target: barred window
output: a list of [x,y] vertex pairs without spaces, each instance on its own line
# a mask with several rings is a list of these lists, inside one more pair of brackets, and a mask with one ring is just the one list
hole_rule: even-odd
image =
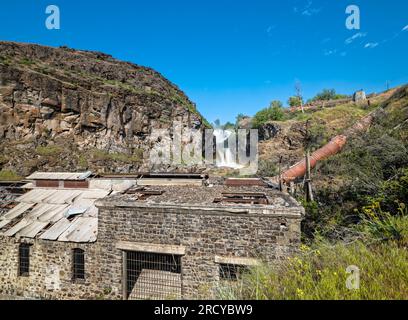
[[220,279],[223,280],[228,280],[235,281],[239,279],[243,274],[248,272],[248,267],[246,266],[230,264],[220,264]]
[[73,250],[73,280],[85,280],[85,254],[84,250],[77,248]]
[[30,249],[30,245],[28,244],[20,244],[19,249],[19,276],[23,276],[25,277],[29,276],[29,267]]

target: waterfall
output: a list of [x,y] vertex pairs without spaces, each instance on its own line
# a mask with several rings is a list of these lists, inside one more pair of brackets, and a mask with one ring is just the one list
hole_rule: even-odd
[[[217,154],[216,163],[217,167],[226,167],[236,169],[242,168],[242,166],[237,163],[236,156],[236,152],[232,152],[229,144],[227,148],[225,146],[225,142],[233,135],[235,136],[234,132],[229,130],[215,129],[214,131],[214,135],[216,139],[216,156]],[[236,143],[236,139],[231,139],[230,143]]]

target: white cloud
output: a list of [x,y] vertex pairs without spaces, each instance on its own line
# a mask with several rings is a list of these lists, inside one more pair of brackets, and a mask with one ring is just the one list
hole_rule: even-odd
[[302,15],[307,16],[311,16],[315,14],[317,14],[322,10],[320,9],[307,9],[303,11],[302,14]]
[[367,33],[364,33],[360,32],[353,35],[353,36],[345,40],[345,42],[348,46],[350,44],[355,40],[359,38],[363,38],[367,36]]
[[401,30],[404,31],[408,31],[408,25],[407,25]]
[[337,49],[332,49],[334,50],[325,50],[324,53],[325,56],[329,56],[337,53]]
[[320,11],[323,9],[319,8],[312,8],[313,4],[313,1],[309,0],[306,5],[303,6],[299,8],[298,6],[293,7],[294,14],[295,13],[299,13],[304,16],[311,16],[320,13]]
[[266,31],[269,35],[275,28],[276,30],[276,26],[275,25],[271,25],[270,27],[269,25]]
[[364,48],[368,48],[372,49],[378,46],[380,44],[376,42],[372,43],[369,43],[365,44]]

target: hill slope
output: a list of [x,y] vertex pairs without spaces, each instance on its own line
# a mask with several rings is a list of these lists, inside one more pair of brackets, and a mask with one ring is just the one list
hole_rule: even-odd
[[116,60],[108,55],[96,52],[78,51],[66,48],[54,48],[28,44],[0,42],[0,149],[1,153],[0,166],[4,170],[13,170],[15,174],[24,176],[35,170],[69,170],[88,169],[113,172],[127,172],[138,169],[143,170],[151,169],[147,163],[148,151],[155,141],[151,136],[152,129],[171,129],[174,121],[179,121],[187,128],[200,128],[205,125],[205,121],[184,93],[158,73],[152,69]]

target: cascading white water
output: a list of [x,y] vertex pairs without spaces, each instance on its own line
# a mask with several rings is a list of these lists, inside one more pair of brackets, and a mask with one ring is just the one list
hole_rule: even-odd
[[217,158],[216,163],[217,167],[226,167],[236,169],[242,168],[242,166],[237,163],[236,158],[236,153],[233,153],[229,147],[225,149],[225,141],[227,141],[233,133],[232,131],[219,129],[214,129],[214,135],[216,139],[216,150]]

